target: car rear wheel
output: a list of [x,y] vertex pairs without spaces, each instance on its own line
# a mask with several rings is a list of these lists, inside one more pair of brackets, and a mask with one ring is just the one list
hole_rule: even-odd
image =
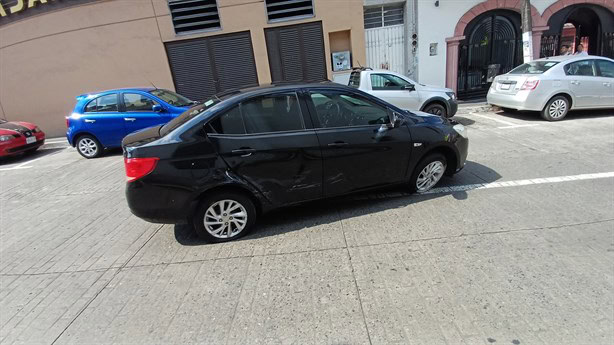
[[542,118],[548,121],[558,121],[563,119],[567,114],[569,110],[569,102],[567,98],[563,96],[556,96],[551,99],[546,105],[544,109],[542,110],[541,114]]
[[447,168],[447,160],[442,154],[436,153],[427,156],[417,165],[410,181],[410,190],[413,192],[423,193],[428,191],[434,187],[442,178]]
[[447,117],[447,112],[444,106],[440,104],[436,103],[431,103],[424,108],[424,112],[430,113],[445,118]]
[[102,146],[96,138],[90,135],[83,135],[78,138],[76,145],[78,152],[84,157],[88,159],[99,157],[102,154],[103,150]]
[[238,238],[246,234],[256,221],[256,208],[250,198],[241,194],[228,192],[224,192],[217,195],[209,197],[203,200],[196,211],[192,222],[197,235],[203,239],[211,243],[216,243],[230,241]]

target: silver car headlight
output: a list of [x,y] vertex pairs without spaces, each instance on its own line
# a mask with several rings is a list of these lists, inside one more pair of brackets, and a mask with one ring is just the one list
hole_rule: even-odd
[[1,135],[0,138],[0,142],[10,141],[10,140],[14,138],[12,135]]
[[456,98],[456,96],[454,92],[446,92],[447,95],[453,100],[457,99]]
[[457,124],[453,126],[453,128],[458,134],[464,138],[468,138],[468,135],[467,130],[465,126],[461,124]]

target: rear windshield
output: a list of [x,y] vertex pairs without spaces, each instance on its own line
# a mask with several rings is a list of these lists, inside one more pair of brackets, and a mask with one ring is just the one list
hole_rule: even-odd
[[349,83],[348,81],[348,86],[356,88],[359,88],[360,84],[360,80],[361,72],[359,71],[353,71],[350,76]]
[[523,64],[510,71],[509,74],[541,74],[545,72],[551,68],[559,63],[555,61],[533,61],[528,63]]
[[183,96],[171,91],[162,89],[158,89],[150,91],[151,94],[161,99],[167,103],[173,106],[181,107],[188,106],[194,104],[193,101]]
[[220,98],[214,97],[201,104],[193,107],[187,110],[183,113],[169,122],[160,129],[160,136],[164,136],[188,121],[220,102]]

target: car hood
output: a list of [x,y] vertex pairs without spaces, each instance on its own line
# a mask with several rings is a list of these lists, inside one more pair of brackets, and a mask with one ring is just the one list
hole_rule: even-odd
[[448,120],[443,118],[440,116],[420,111],[411,111],[411,113],[415,115],[419,118],[420,122],[424,122],[432,124],[443,124],[449,122]]
[[419,91],[432,92],[439,92],[443,93],[448,92],[453,92],[453,90],[448,88],[444,88],[435,86],[425,85],[420,85],[420,87]]
[[9,134],[22,133],[27,131],[32,130],[36,127],[35,125],[27,122],[6,122],[0,124],[0,133],[5,134]]

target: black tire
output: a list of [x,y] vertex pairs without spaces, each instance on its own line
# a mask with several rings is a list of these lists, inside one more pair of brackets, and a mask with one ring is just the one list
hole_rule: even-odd
[[[104,148],[100,143],[94,136],[88,135],[82,135],[77,139],[75,147],[76,147],[78,152],[84,157],[88,159],[100,157],[103,153]],[[88,147],[91,150],[87,150]],[[83,144],[84,146],[80,145]]]
[[[257,212],[254,204],[250,198],[243,194],[232,192],[223,192],[205,198],[200,203],[192,219],[194,230],[199,237],[210,243],[217,243],[230,241],[241,237],[248,233],[256,222]],[[224,201],[225,202],[229,200],[241,205],[246,213],[245,226],[239,232],[234,233],[238,228],[238,218],[233,219],[232,215],[242,213],[241,209],[236,213],[223,213],[218,202]],[[205,215],[212,205],[212,211],[218,213],[225,219],[221,219],[225,224],[220,223],[217,229],[214,224],[208,231],[205,225]],[[211,233],[221,228],[219,237]],[[228,234],[228,229],[230,229],[230,237],[226,237]],[[216,220],[212,217],[207,218],[211,220]]]
[[550,99],[544,108],[541,112],[541,116],[544,120],[551,121],[559,121],[566,117],[569,111],[570,103],[566,97],[562,96],[556,96]]
[[424,108],[424,112],[439,116],[443,118],[447,118],[447,112],[446,108],[442,105],[438,103],[431,103]]
[[[420,192],[422,193],[427,191],[434,187],[441,179],[445,174],[447,167],[447,161],[444,155],[439,153],[434,153],[427,156],[420,161],[416,166],[413,173],[409,183],[410,192]],[[419,190],[417,185],[418,179],[422,172],[427,166],[436,161],[438,161],[443,164],[443,168],[440,175],[435,183],[426,190]]]

